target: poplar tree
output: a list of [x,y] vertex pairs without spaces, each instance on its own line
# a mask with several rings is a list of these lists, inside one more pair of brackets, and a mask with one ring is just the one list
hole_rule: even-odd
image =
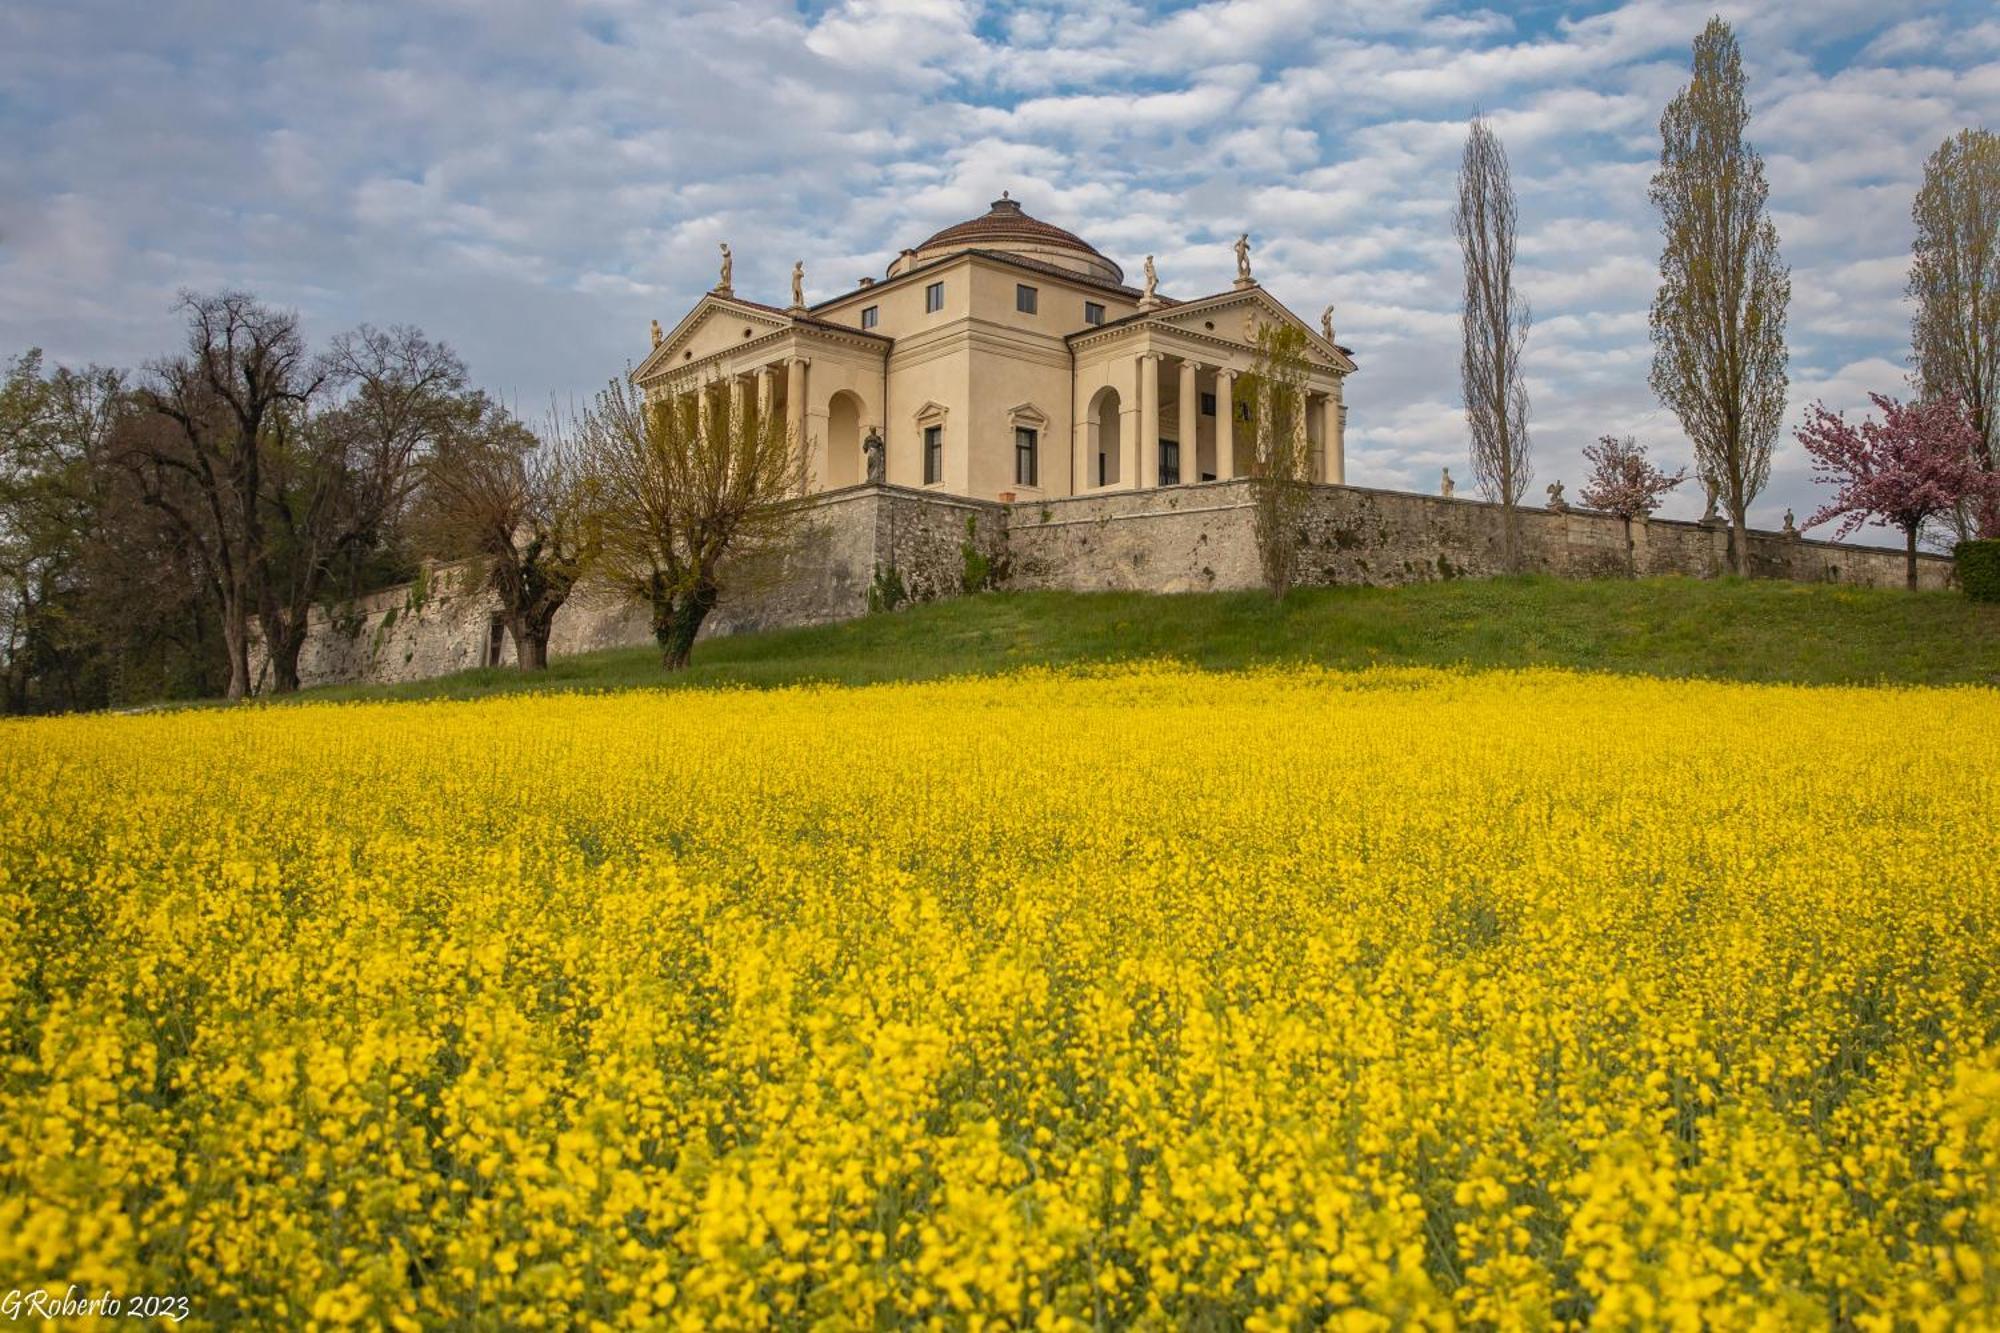
[[1528,400],[1520,366],[1530,320],[1528,303],[1513,286],[1513,268],[1516,250],[1517,206],[1508,163],[1502,143],[1480,115],[1472,117],[1462,159],[1453,222],[1462,253],[1464,274],[1461,379],[1470,435],[1472,472],[1483,493],[1502,504],[1505,566],[1511,571],[1519,569],[1517,504],[1532,476],[1528,427]]
[[[1973,449],[1981,469],[1991,473],[1996,465],[1996,442],[2000,442],[2000,137],[1985,129],[1965,129],[1943,142],[1925,163],[1924,179],[1911,209],[1916,233],[1907,292],[1915,306],[1912,329],[1912,359],[1924,397],[1956,399],[1970,418],[1974,434]],[[2000,524],[2000,516],[1990,512],[1957,516],[1962,536],[1992,535]]]
[[1747,512],[1768,480],[1772,450],[1783,420],[1787,389],[1785,324],[1790,294],[1789,273],[1780,259],[1778,233],[1766,210],[1768,191],[1762,159],[1743,137],[1749,116],[1739,46],[1727,22],[1713,17],[1693,45],[1692,78],[1663,114],[1660,166],[1648,192],[1662,219],[1661,283],[1651,309],[1652,389],[1676,415],[1693,445],[1700,473],[1713,478],[1729,511],[1735,572],[1748,574]]

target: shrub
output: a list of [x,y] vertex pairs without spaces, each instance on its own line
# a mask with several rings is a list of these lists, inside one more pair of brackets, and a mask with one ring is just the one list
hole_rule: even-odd
[[2000,602],[2000,538],[1959,542],[1954,549],[1959,580],[1967,596],[1974,601]]

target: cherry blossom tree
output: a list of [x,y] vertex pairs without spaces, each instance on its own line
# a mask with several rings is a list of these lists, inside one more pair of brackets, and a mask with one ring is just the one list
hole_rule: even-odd
[[1579,496],[1586,506],[1615,514],[1625,521],[1629,567],[1636,574],[1636,557],[1630,522],[1636,517],[1652,514],[1666,494],[1687,480],[1685,467],[1669,474],[1656,467],[1646,456],[1646,448],[1633,438],[1604,435],[1593,445],[1585,445],[1583,454],[1593,469]]
[[1996,504],[1994,476],[1981,470],[1976,460],[1977,431],[1961,404],[1951,397],[1905,404],[1879,393],[1870,395],[1883,420],[1865,419],[1857,428],[1819,402],[1811,407],[1797,437],[1813,461],[1816,478],[1838,487],[1835,495],[1805,522],[1807,528],[1839,519],[1836,538],[1843,538],[1867,523],[1898,528],[1906,536],[1906,585],[1917,587],[1916,556],[1919,533],[1926,523],[1969,502],[1975,506]]
[[1664,496],[1687,479],[1685,467],[1669,475],[1647,459],[1645,447],[1629,436],[1622,438],[1606,435],[1582,450],[1585,458],[1592,466],[1592,473],[1579,495],[1585,505],[1629,519],[1656,511]]

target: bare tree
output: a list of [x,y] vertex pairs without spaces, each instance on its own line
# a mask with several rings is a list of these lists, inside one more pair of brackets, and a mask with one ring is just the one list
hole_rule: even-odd
[[1674,411],[1694,446],[1699,472],[1715,481],[1731,515],[1734,570],[1748,574],[1747,510],[1768,480],[1771,456],[1785,410],[1787,384],[1785,330],[1791,283],[1766,206],[1768,190],[1761,158],[1743,139],[1749,116],[1739,47],[1727,22],[1714,17],[1693,43],[1692,81],[1671,101],[1661,120],[1662,151],[1649,195],[1661,214],[1664,238],[1660,285],[1650,314],[1654,355],[1649,382],[1664,404]]
[[590,482],[574,450],[556,431],[541,440],[496,403],[475,392],[461,401],[459,423],[438,441],[424,470],[418,522],[427,547],[442,557],[470,559],[476,580],[496,593],[522,671],[544,669],[553,620],[592,561],[596,547]]
[[342,564],[352,565],[379,547],[385,526],[400,515],[414,487],[419,465],[463,416],[466,367],[447,346],[432,342],[414,327],[378,330],[366,325],[336,338],[323,365],[330,384],[346,391],[346,397],[310,415],[279,413],[265,468],[267,556],[258,612],[276,693],[295,692],[299,688],[298,658],[307,638],[310,611]]
[[183,292],[180,305],[188,320],[187,351],[153,365],[137,396],[142,405],[170,428],[132,433],[125,461],[146,502],[167,515],[196,554],[220,613],[229,671],[227,697],[240,700],[249,692],[249,628],[268,574],[264,505],[265,465],[272,440],[286,414],[298,415],[321,383],[322,374],[310,361],[295,315],[263,305],[244,292],[230,291],[206,296]]
[[724,595],[724,561],[741,570],[753,557],[780,554],[803,524],[807,460],[800,442],[776,414],[764,416],[710,384],[651,404],[614,379],[576,423],[575,432],[596,486],[602,566],[606,575],[627,597],[647,605],[665,669],[685,669],[703,621]]
[[1255,451],[1251,477],[1254,532],[1265,582],[1274,597],[1282,599],[1297,582],[1302,520],[1309,502],[1312,465],[1305,423],[1307,359],[1305,333],[1291,324],[1267,323],[1259,326],[1254,337],[1256,355],[1252,371],[1238,379],[1235,392],[1252,404]]
[[1503,506],[1504,559],[1509,571],[1519,569],[1518,502],[1532,477],[1526,389],[1520,366],[1530,321],[1529,305],[1513,284],[1518,210],[1504,147],[1483,118],[1476,114],[1471,121],[1461,163],[1453,222],[1462,253],[1464,277],[1461,378],[1470,433],[1472,472],[1483,493]]
[[[1925,164],[1924,179],[1911,209],[1916,233],[1907,292],[1915,306],[1912,359],[1925,397],[1957,399],[1970,417],[1975,433],[1974,451],[1982,469],[1993,473],[2000,441],[2000,136],[1984,129],[1966,129],[1942,143]],[[1961,539],[2000,531],[2000,513],[1957,514]]]

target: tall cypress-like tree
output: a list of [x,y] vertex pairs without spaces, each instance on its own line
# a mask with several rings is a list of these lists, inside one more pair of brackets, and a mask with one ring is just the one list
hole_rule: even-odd
[[1484,493],[1502,504],[1505,563],[1510,571],[1519,567],[1517,504],[1533,474],[1529,456],[1528,401],[1520,365],[1529,326],[1529,304],[1514,288],[1512,275],[1516,249],[1517,207],[1504,147],[1482,117],[1475,115],[1470,124],[1459,175],[1454,227],[1462,251],[1464,275],[1461,372],[1473,474]]
[[1778,234],[1766,208],[1768,191],[1762,159],[1743,137],[1749,118],[1740,51],[1728,23],[1713,17],[1693,44],[1692,81],[1671,101],[1661,120],[1662,151],[1649,196],[1660,212],[1664,237],[1660,285],[1650,314],[1654,355],[1649,383],[1664,404],[1674,411],[1694,447],[1700,473],[1714,479],[1731,518],[1734,570],[1748,574],[1747,510],[1768,480],[1772,450],[1782,423],[1787,389],[1785,326],[1790,294],[1789,272],[1780,259]]
[[[1924,179],[1911,209],[1916,233],[1907,292],[1914,302],[1912,359],[1925,397],[1957,399],[1971,420],[1975,436],[1973,448],[1982,470],[1993,472],[2000,457],[2000,136],[1986,129],[1965,129],[1942,143],[1925,164]],[[1961,536],[1992,535],[2000,528],[2000,514],[1958,515]]]

